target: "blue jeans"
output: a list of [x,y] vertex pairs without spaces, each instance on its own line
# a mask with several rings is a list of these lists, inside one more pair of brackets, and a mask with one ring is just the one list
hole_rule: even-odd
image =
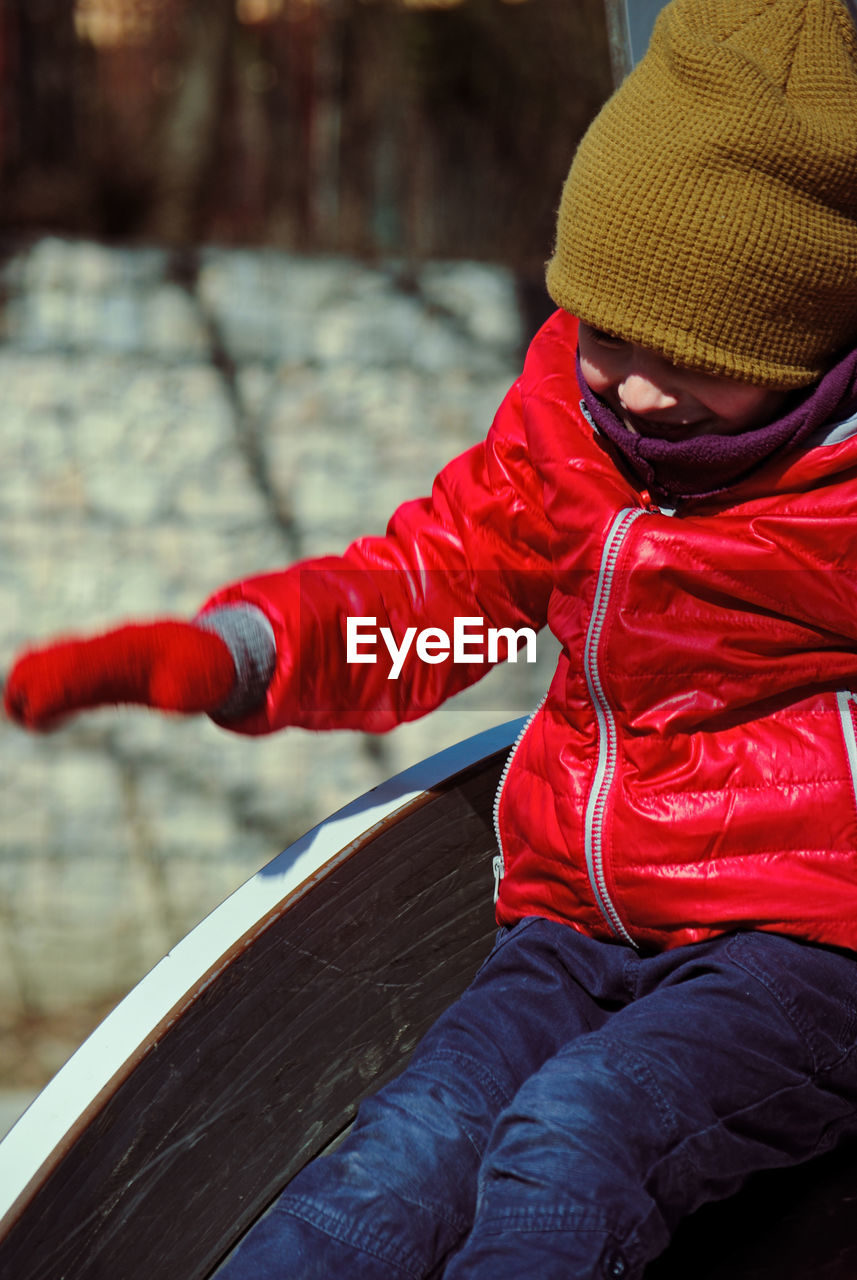
[[299,1174],[218,1271],[218,1280],[407,1280],[443,1276],[445,1280],[605,1277],[632,1280],[665,1248],[679,1220],[703,1202],[731,1195],[752,1171],[801,1163],[857,1129],[857,956],[764,933],[738,933],[646,958],[621,945],[593,941],[562,925],[533,917],[502,933],[473,984],[425,1036],[403,1074],[363,1105],[351,1135],[338,1150],[313,1162]]

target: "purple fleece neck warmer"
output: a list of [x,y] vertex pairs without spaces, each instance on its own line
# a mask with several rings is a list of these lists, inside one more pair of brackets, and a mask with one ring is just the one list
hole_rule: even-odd
[[705,435],[677,442],[636,435],[628,430],[614,412],[586,385],[577,356],[577,376],[586,410],[596,428],[619,450],[644,488],[648,489],[655,500],[678,500],[713,496],[724,491],[776,453],[797,446],[837,416],[843,419],[857,408],[857,348],[846,355],[810,388],[799,390],[789,398],[787,412],[773,422],[736,435]]

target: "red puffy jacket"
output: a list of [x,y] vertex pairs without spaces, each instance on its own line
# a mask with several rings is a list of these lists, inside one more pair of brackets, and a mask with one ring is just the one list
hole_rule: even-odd
[[541,914],[598,937],[619,939],[649,950],[685,944],[738,928],[766,929],[857,949],[857,735],[857,495],[857,424],[802,452],[764,466],[724,495],[685,503],[677,516],[653,508],[612,460],[581,413],[575,373],[576,322],[559,311],[533,342],[521,377],[509,393],[486,440],[443,469],[430,497],[398,509],[384,538],[360,539],[341,557],[320,559],[226,588],[208,604],[247,600],[262,609],[274,626],[279,658],[264,710],[241,721],[239,731],[259,734],[287,724],[384,730],[427,711],[486,672],[484,662],[424,662],[412,651],[395,680],[383,646],[374,665],[346,661],[346,618],[368,616],[400,638],[409,626],[453,629],[454,618],[480,616],[493,628],[549,625],[563,647],[550,689],[511,757],[497,801],[498,834],[506,867],[497,908],[500,922]]

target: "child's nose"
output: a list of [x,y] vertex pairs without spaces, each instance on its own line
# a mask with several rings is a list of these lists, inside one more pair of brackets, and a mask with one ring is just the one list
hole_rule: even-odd
[[623,408],[632,414],[641,414],[652,413],[675,407],[678,399],[660,381],[642,373],[632,372],[618,386],[618,397]]

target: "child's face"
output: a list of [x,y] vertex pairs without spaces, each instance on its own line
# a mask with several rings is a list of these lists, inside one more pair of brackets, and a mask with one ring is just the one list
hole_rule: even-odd
[[761,388],[720,376],[700,373],[678,367],[657,354],[581,323],[579,331],[579,350],[582,372],[590,388],[607,403],[632,433],[672,441],[710,434],[734,435],[772,420],[789,392]]

